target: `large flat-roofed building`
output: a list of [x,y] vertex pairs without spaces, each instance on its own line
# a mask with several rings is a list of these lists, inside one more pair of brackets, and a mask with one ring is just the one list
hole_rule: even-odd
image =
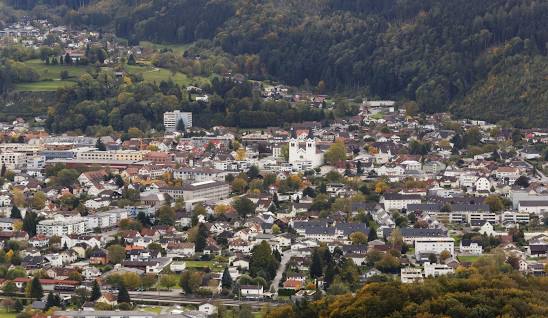
[[59,236],[75,234],[82,234],[86,232],[86,220],[82,217],[78,216],[68,217],[64,217],[60,216],[54,219],[49,219],[40,221],[37,226],[37,234],[41,234],[48,237],[55,236]]
[[200,199],[207,200],[211,200],[215,201],[224,199],[229,197],[229,186],[227,182],[221,181],[210,180],[208,181],[199,182],[183,185],[183,196],[185,201]]
[[182,167],[184,168],[177,169],[173,171],[173,177],[176,179],[197,181],[198,182],[212,180],[216,180],[221,181],[225,179],[226,172],[220,170],[209,168],[194,168]]
[[76,157],[77,159],[82,160],[106,160],[121,161],[125,160],[130,161],[138,161],[142,160],[146,152],[142,151],[122,150],[118,151],[95,151],[79,152]]
[[170,112],[165,112],[164,115],[164,126],[166,131],[171,132],[175,131],[177,128],[177,124],[181,119],[183,123],[185,128],[191,128],[192,126],[192,112],[181,112],[177,110],[176,111]]
[[17,169],[22,168],[25,166],[26,162],[26,156],[24,153],[14,152],[3,152],[5,153],[0,153],[0,165],[4,165],[9,169]]

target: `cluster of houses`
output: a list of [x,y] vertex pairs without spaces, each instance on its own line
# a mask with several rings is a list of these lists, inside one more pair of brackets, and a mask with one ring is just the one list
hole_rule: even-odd
[[[215,127],[209,131],[192,127],[192,113],[165,113],[166,133],[162,138],[137,138],[122,140],[112,136],[95,137],[55,135],[32,129],[22,119],[2,125],[5,143],[0,144],[0,161],[4,181],[0,190],[0,209],[5,215],[0,220],[0,239],[4,245],[11,240],[27,243],[20,252],[21,266],[30,274],[45,269],[49,278],[41,281],[46,290],[73,289],[99,279],[107,286],[108,276],[116,274],[158,275],[164,272],[183,273],[198,259],[216,260],[217,266],[208,270],[200,286],[214,294],[221,293],[224,267],[234,281],[249,271],[251,254],[255,246],[264,242],[289,260],[277,269],[282,274],[291,266],[291,275],[280,275],[266,286],[242,285],[238,294],[245,298],[255,299],[273,295],[280,287],[307,295],[311,281],[315,291],[322,282],[309,276],[308,268],[314,247],[326,246],[332,251],[339,249],[360,268],[363,281],[384,273],[367,262],[370,252],[389,253],[391,237],[399,233],[407,249],[400,257],[402,283],[414,282],[454,272],[457,267],[470,265],[461,256],[476,257],[485,254],[484,237],[497,238],[504,253],[519,258],[519,271],[543,276],[548,248],[548,234],[544,225],[548,210],[548,179],[529,161],[541,159],[534,155],[534,145],[548,142],[547,131],[533,130],[520,132],[525,145],[513,153],[504,151],[472,154],[467,150],[453,148],[457,131],[442,127],[449,115],[437,114],[420,121],[408,116],[389,101],[363,102],[360,114],[346,120],[336,120],[328,126],[318,122],[304,122],[287,128],[273,127],[259,131],[245,131],[224,127]],[[322,191],[333,200],[356,197],[360,191],[348,182],[327,180],[335,171],[337,175],[373,185],[379,200],[352,201],[345,210],[324,212],[315,208],[315,199],[308,193]],[[485,123],[460,121],[464,130],[478,130],[482,145],[512,140],[512,133]],[[234,188],[233,180],[249,171],[257,167],[256,179],[273,174],[275,181],[265,189],[243,193]],[[160,206],[174,206],[175,215],[173,225],[151,225],[138,230],[120,228],[123,222],[145,217],[153,224]],[[32,210],[38,214],[35,236],[21,230],[21,220],[12,214],[16,204],[22,219]],[[198,251],[187,230],[197,223],[205,224],[208,234],[205,246]],[[109,267],[109,241],[123,240],[125,255],[122,261]],[[326,163],[326,157],[335,142],[343,142],[348,160]],[[254,213],[246,217],[238,215],[233,199],[244,197],[252,201]],[[280,184],[296,176],[301,180],[296,189],[284,190]],[[173,129],[182,120],[186,130],[202,133],[185,137]],[[60,177],[58,167],[79,173],[73,179]],[[72,197],[83,199],[79,208],[69,207],[63,202]],[[422,153],[413,149],[412,143],[429,144],[431,149]],[[324,190],[310,181],[310,176],[325,178]],[[524,240],[516,243],[511,233],[525,229]],[[288,94],[282,87],[269,89],[273,97]],[[355,242],[351,238],[357,232],[368,238],[368,242]],[[31,278],[21,277],[13,281],[21,289]],[[370,215],[375,228],[359,220],[361,215]],[[495,197],[506,204],[496,206],[486,199]],[[192,215],[198,205],[204,206],[205,214]],[[43,203],[33,203],[39,192],[43,194]],[[113,304],[114,300],[105,293],[102,301]],[[78,271],[83,280],[69,279]],[[75,312],[63,316],[80,316]]]

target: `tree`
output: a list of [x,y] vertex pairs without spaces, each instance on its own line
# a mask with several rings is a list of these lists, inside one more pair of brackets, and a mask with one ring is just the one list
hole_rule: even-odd
[[27,232],[31,237],[36,235],[37,219],[37,214],[32,211],[27,211],[23,220],[23,230]]
[[96,150],[102,151],[106,151],[106,146],[103,142],[101,138],[97,138],[97,140],[95,146],[98,149]]
[[131,299],[127,289],[123,284],[120,284],[118,288],[118,293],[117,302],[120,303],[130,303],[131,301]]
[[168,289],[169,290],[171,290],[171,288],[177,285],[178,276],[170,274],[165,274],[167,275],[162,275],[159,280],[159,285]]
[[323,273],[322,266],[322,261],[317,248],[313,250],[312,258],[309,271],[312,278],[316,278],[321,277]]
[[252,318],[254,317],[250,306],[248,305],[240,305],[239,311],[238,314],[238,318]]
[[1,178],[5,177],[6,173],[7,169],[6,171],[6,166],[4,162],[1,167],[0,173],[0,177],[3,177]]
[[30,287],[28,297],[31,298],[38,300],[42,299],[43,295],[44,296],[43,292],[43,288],[41,284],[39,278],[35,277],[31,280]]
[[180,132],[184,132],[186,129],[184,122],[182,119],[179,119],[176,126],[176,130]]
[[258,177],[260,172],[257,166],[256,165],[252,165],[248,170],[246,173],[246,175],[250,180],[254,179]]
[[230,290],[232,287],[233,281],[228,269],[228,267],[224,267],[226,268],[224,269],[221,281],[223,287],[221,288]]
[[15,206],[20,207],[24,207],[26,204],[26,200],[24,195],[22,191],[18,189],[14,189],[12,199]]
[[14,205],[11,210],[10,214],[10,218],[15,219],[22,219],[21,211]]
[[332,164],[332,165],[340,161],[346,160],[346,148],[343,141],[339,140],[336,141],[336,142],[330,145],[324,156],[325,160],[328,164]]
[[94,280],[93,283],[90,297],[90,301],[94,302],[98,300],[102,295],[100,286],[97,280]]
[[19,298],[18,297],[15,301],[14,308],[16,312],[22,312],[24,308],[24,306]]
[[69,78],[69,76],[70,76],[68,71],[66,70],[61,70],[59,74],[59,76],[61,80],[65,80]]
[[61,305],[61,303],[59,295],[55,294],[52,294],[54,293],[50,291],[48,294],[46,304],[46,310],[50,309],[52,307],[60,307]]
[[58,184],[65,187],[69,187],[73,185],[76,181],[79,175],[78,171],[74,169],[63,169],[58,172],[55,181],[56,179],[57,185]]
[[403,246],[403,237],[399,229],[400,228],[394,228],[391,232],[389,237],[388,240],[388,241],[392,247],[399,247]]
[[64,59],[64,63],[68,65],[71,65],[72,63],[72,59],[69,53],[67,52],[65,55]]
[[45,205],[47,198],[44,192],[40,191],[36,191],[33,196],[31,203],[32,208],[39,210],[43,209],[45,206]]
[[107,248],[109,262],[113,264],[119,264],[125,259],[125,255],[126,255],[124,247],[120,245],[116,244],[112,245]]
[[381,260],[375,263],[375,267],[384,273],[395,273],[399,270],[400,266],[400,262],[399,258],[393,256],[387,253],[383,256],[382,256]]
[[156,215],[158,217],[160,225],[175,225],[176,217],[176,213],[173,208],[167,205],[163,205],[157,212]]
[[273,279],[275,275],[278,266],[278,262],[275,258],[269,245],[266,241],[262,241],[259,245],[254,246],[252,250],[250,262],[249,264],[250,272],[253,276],[258,276],[263,277],[266,281]]
[[515,182],[514,184],[524,188],[526,188],[528,187],[530,182],[529,183],[529,178],[527,176],[521,175],[523,176],[518,177]]
[[134,65],[136,64],[136,60],[133,53],[132,53],[128,56],[127,63],[129,65]]
[[451,257],[451,255],[449,251],[445,250],[443,250],[440,254],[439,259],[440,257],[440,262],[443,262]]
[[196,252],[203,252],[204,248],[207,246],[207,239],[209,235],[207,227],[202,223],[198,224],[198,229],[195,244],[195,248]]
[[239,198],[234,201],[234,207],[239,215],[241,217],[245,219],[247,216],[255,213],[255,206],[251,200],[245,197],[241,197],[243,198]]
[[289,159],[289,146],[288,144],[284,144],[281,146],[280,153],[280,154],[284,160],[284,161],[288,161]]
[[361,232],[355,232],[349,235],[351,236],[349,237],[352,242],[352,244],[366,244],[368,241],[368,237],[365,233]]
[[504,203],[502,199],[499,196],[495,195],[489,195],[489,196],[485,198],[484,203],[485,204],[489,205],[490,209],[491,212],[495,212],[500,211],[503,209],[504,209]]
[[519,270],[520,264],[521,259],[517,256],[513,255],[509,255],[507,259],[506,260],[507,263],[511,265],[514,270]]
[[231,185],[232,191],[238,194],[241,194],[245,193],[247,186],[247,182],[244,178],[238,177],[234,179]]
[[202,280],[202,274],[199,272],[191,271],[189,270],[182,273],[180,280],[180,285],[184,292],[188,294],[191,294],[198,290],[201,284]]
[[2,289],[4,293],[5,294],[9,296],[13,295],[14,294],[18,291],[18,289],[14,282],[10,281],[8,281],[3,287],[3,289]]

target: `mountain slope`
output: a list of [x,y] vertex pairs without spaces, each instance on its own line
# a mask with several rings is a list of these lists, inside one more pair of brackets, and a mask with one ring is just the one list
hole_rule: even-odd
[[[522,125],[547,126],[545,98],[541,95],[548,90],[548,81],[542,78],[542,72],[528,73],[528,64],[534,63],[533,70],[548,68],[546,57],[548,48],[548,2],[543,0],[500,0],[480,1],[458,0],[382,0],[174,0],[99,0],[90,2],[69,0],[40,0],[42,4],[50,5],[67,23],[89,25],[113,30],[119,35],[131,39],[188,43],[205,38],[232,55],[249,55],[259,57],[261,74],[249,73],[251,77],[267,76],[294,85],[316,86],[321,80],[330,91],[358,93],[370,97],[416,100],[422,111],[430,112],[451,110],[457,114],[493,120],[507,119]],[[30,10],[36,1],[7,0],[14,5]],[[521,90],[517,84],[527,88],[527,98],[516,101]],[[73,9],[60,11],[60,4]],[[498,93],[486,89],[492,86]],[[521,67],[515,66],[517,59]]]

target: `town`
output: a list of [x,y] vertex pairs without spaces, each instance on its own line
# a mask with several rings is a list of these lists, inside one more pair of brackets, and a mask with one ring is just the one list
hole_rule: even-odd
[[[43,128],[44,118],[21,118],[1,123],[0,162],[1,166],[0,217],[0,282],[5,310],[29,317],[204,317],[228,314],[251,318],[278,305],[355,292],[368,282],[389,281],[419,283],[434,277],[450,275],[492,259],[501,259],[505,267],[530,276],[544,276],[548,271],[548,129],[520,129],[505,125],[452,117],[449,113],[419,114],[414,104],[387,100],[345,99],[345,107],[356,109],[347,117],[338,100],[321,92],[299,91],[286,85],[254,83],[262,100],[302,103],[314,109],[340,110],[341,118],[299,122],[259,129],[223,126],[199,127],[193,121],[195,113],[181,109],[163,113],[163,130],[149,135],[130,127],[127,134],[54,134]],[[33,38],[24,45],[44,44],[56,33],[70,38],[74,33],[50,26],[45,20],[40,27],[18,24],[0,31],[0,37]],[[77,42],[65,40],[66,48],[47,57],[48,63],[81,63],[88,39],[100,37],[92,31]],[[205,103],[212,97],[204,87],[189,85],[184,88],[195,103]],[[226,74],[223,80],[238,84],[247,81],[238,74]],[[126,52],[115,59],[100,58],[99,64],[116,63]]]
[[[165,136],[158,138],[133,138],[123,141],[108,136],[92,137],[49,134],[33,130],[23,119],[4,124],[0,158],[2,166],[2,238],[3,293],[28,296],[32,309],[45,310],[54,307],[112,310],[133,301],[165,305],[198,304],[195,310],[183,313],[192,317],[217,311],[218,299],[233,299],[248,305],[306,299],[355,290],[367,281],[397,276],[405,283],[453,273],[460,267],[469,267],[484,254],[502,253],[511,267],[528,275],[545,275],[547,249],[546,216],[548,205],[542,153],[534,150],[548,141],[548,133],[541,130],[517,131],[475,121],[452,121],[444,114],[418,118],[409,117],[391,101],[364,102],[357,117],[325,127],[319,122],[305,122],[288,128],[274,127],[259,132],[218,127],[208,132],[192,126],[192,114],[179,111],[164,113]],[[192,137],[184,137],[189,130],[194,132]],[[73,317],[82,313],[61,313]],[[185,311],[173,308],[171,314]]]

